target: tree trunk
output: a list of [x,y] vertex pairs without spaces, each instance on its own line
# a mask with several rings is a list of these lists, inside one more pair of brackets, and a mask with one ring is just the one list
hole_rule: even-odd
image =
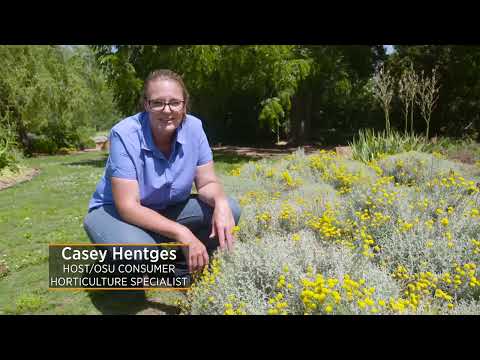
[[299,93],[294,96],[292,101],[291,120],[292,124],[293,142],[297,145],[303,145],[309,138],[310,133],[311,129],[311,123],[312,101],[313,97],[312,92],[308,91],[299,91]]

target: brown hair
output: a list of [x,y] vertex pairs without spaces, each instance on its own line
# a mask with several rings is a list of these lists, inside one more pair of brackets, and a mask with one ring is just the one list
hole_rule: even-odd
[[185,111],[188,112],[190,104],[190,96],[181,76],[173,71],[166,69],[158,69],[160,70],[155,70],[151,72],[145,80],[144,83],[142,100],[147,100],[147,94],[148,86],[152,81],[159,80],[169,80],[174,81],[178,83],[182,89],[184,100],[185,107]]

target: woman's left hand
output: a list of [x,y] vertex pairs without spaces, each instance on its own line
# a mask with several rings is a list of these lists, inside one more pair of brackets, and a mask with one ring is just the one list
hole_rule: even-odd
[[217,236],[219,240],[220,247],[223,251],[226,247],[229,251],[233,250],[233,246],[235,241],[235,237],[233,233],[233,229],[235,225],[234,218],[227,200],[217,202],[214,209],[212,220],[212,231],[210,235],[210,238]]

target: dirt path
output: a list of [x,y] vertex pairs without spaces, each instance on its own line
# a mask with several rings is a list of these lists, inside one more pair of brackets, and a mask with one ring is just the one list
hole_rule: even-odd
[[[281,146],[265,148],[259,147],[253,147],[231,146],[217,146],[211,148],[215,153],[222,154],[229,154],[242,155],[252,157],[268,157],[286,155],[290,154],[296,151],[299,147],[281,147]],[[322,149],[328,150],[334,148],[327,148],[316,145],[306,145],[302,147],[304,148],[306,154],[312,153]]]

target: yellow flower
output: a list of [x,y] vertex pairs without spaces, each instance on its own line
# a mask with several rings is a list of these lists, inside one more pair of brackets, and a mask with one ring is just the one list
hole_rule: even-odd
[[327,305],[325,308],[325,312],[328,313],[334,312],[333,311],[333,307],[331,305]]
[[425,225],[428,227],[426,228],[432,229],[433,227],[434,221],[432,220],[427,220],[425,223]]
[[230,175],[233,176],[240,176],[241,174],[241,167],[237,167],[235,168],[230,171]]
[[234,235],[238,233],[240,229],[240,227],[238,226],[234,226],[232,229],[232,234],[234,234]]
[[440,222],[443,226],[447,226],[449,223],[449,222],[448,218],[443,218]]
[[298,234],[293,234],[292,236],[292,240],[295,241],[295,242],[300,240],[300,235]]
[[365,298],[364,301],[366,305],[370,306],[374,305],[374,303],[372,299],[370,298]]

